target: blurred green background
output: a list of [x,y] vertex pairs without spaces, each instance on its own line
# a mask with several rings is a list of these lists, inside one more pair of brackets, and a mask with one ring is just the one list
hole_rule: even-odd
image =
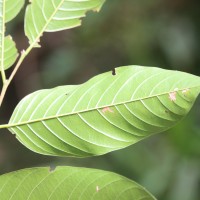
[[[38,89],[55,87],[59,85],[74,84],[79,84],[98,74],[119,66],[130,65],[156,66],[163,68],[188,72],[193,74],[200,75],[200,1],[189,0],[108,0],[99,14],[90,12],[80,28],[54,33],[45,33],[41,41],[42,48],[33,50],[24,62],[12,83],[9,89],[0,113],[0,123],[6,123],[17,103],[26,95]],[[68,165],[97,168],[113,171],[136,181],[145,187],[160,200],[200,200],[200,100],[199,98],[188,116],[175,127],[164,133],[158,134],[128,148],[97,157],[84,159],[49,157],[34,153],[24,147],[6,130],[1,130],[0,139],[0,174],[27,167]],[[12,22],[8,24],[7,31],[11,33],[20,50],[27,47],[28,43],[23,30],[23,24],[24,8],[20,15]]]

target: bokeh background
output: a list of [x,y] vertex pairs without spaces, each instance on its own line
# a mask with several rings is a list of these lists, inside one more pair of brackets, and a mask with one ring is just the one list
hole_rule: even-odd
[[[61,85],[82,83],[93,76],[119,66],[130,65],[156,66],[163,68],[188,72],[193,74],[200,75],[200,1],[196,0],[123,0],[108,0],[99,14],[90,12],[83,21],[83,25],[78,28],[56,33],[45,33],[41,41],[42,48],[33,50],[31,54],[27,57],[9,88],[8,92],[0,112],[0,124],[7,122],[17,103],[26,95],[38,89],[55,87]],[[127,148],[98,157],[83,159],[51,157],[43,156],[32,152],[24,147],[6,130],[0,130],[0,174],[23,168],[38,166],[47,166],[68,165],[97,168],[113,171],[136,181],[145,187],[160,200],[200,200],[200,99],[198,99],[189,115],[175,127],[164,133],[158,134]],[[12,34],[19,50],[26,48],[28,44],[23,28],[24,8],[20,15],[12,22],[8,24],[7,31]]]

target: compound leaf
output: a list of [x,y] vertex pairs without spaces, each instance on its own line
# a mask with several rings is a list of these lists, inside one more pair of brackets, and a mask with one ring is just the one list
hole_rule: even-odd
[[90,10],[98,11],[106,0],[48,0],[33,0],[27,8],[25,18],[25,33],[28,38],[31,45],[35,47],[40,47],[39,43],[40,39],[44,32],[53,32],[73,28],[81,25],[81,18],[85,17],[85,13]]
[[200,91],[200,78],[196,76],[182,72],[166,70],[150,67],[128,66],[116,68],[113,72],[104,73],[93,78],[83,84],[74,86],[63,86],[52,89],[39,90],[25,97],[17,106],[10,120],[8,127],[10,131],[16,135],[20,142],[33,151],[43,154],[49,155],[70,156],[83,157],[103,154],[126,147],[139,141],[153,134],[164,131],[175,125],[179,121],[188,113]]

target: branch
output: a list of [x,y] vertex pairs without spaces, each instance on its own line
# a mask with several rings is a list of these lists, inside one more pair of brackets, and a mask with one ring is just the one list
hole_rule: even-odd
[[7,90],[8,88],[8,87],[13,79],[20,66],[25,58],[29,53],[32,50],[33,46],[32,44],[31,46],[30,46],[25,50],[23,50],[21,51],[21,55],[16,65],[9,78],[3,82],[3,85],[0,97],[0,108],[2,104]]

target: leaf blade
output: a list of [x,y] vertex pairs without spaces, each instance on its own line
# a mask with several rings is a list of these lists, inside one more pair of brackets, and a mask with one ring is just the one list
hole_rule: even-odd
[[27,199],[31,200],[42,199],[56,200],[57,199],[61,200],[72,199],[80,199],[84,200],[93,199],[97,200],[100,199],[113,199],[123,197],[119,199],[128,199],[139,200],[142,196],[151,200],[156,200],[153,196],[142,187],[136,183],[124,177],[111,172],[102,171],[102,170],[91,169],[71,167],[58,167],[51,173],[48,168],[42,168],[33,168],[21,170],[13,172],[0,176],[0,195],[2,199],[7,199],[11,200],[16,199]]
[[52,32],[64,30],[76,27],[81,25],[81,18],[85,17],[85,13],[91,10],[99,10],[105,1],[106,0],[99,0],[77,1],[68,1],[64,0],[54,1],[37,0],[32,2],[27,8],[25,18],[25,33],[29,40],[30,45],[35,47],[39,47],[40,38],[44,32]]
[[[25,146],[40,153],[52,155],[61,155],[81,157],[104,154],[108,152],[126,147],[139,141],[151,135],[168,129],[173,126],[179,121],[188,113],[200,91],[200,78],[186,73],[147,67],[130,66],[126,67],[116,68],[116,77],[109,72],[96,76],[80,86],[63,86],[48,90],[44,90],[38,91],[24,98],[16,108],[10,120],[9,125],[10,129]],[[175,95],[176,100],[169,99],[171,94]],[[44,149],[40,151],[38,147]]]
[[5,36],[5,24],[13,19],[19,12],[23,6],[25,2],[24,0],[15,1],[13,0],[8,0],[4,1],[1,1],[0,4],[0,62],[1,64],[0,71],[3,71],[7,69],[12,66],[17,58],[18,54],[15,44],[16,43],[12,40],[11,36]]
[[3,66],[4,66],[4,70],[5,70],[11,67],[15,62],[18,56],[18,52],[16,48],[16,45],[11,36],[7,36],[6,38],[5,36],[4,43],[4,47],[0,46],[1,49],[4,48],[4,51],[1,52],[1,56],[0,61]]
[[14,18],[15,18],[22,8],[24,6],[25,0],[17,0],[19,1],[11,0],[6,0],[5,3],[5,21],[6,23],[10,21]]

